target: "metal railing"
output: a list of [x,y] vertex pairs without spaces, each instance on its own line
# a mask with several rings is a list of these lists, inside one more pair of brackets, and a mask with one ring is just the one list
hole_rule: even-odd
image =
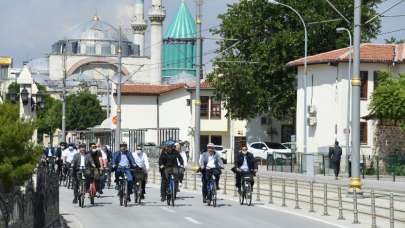
[[[405,194],[397,193],[392,193],[380,190],[368,188],[363,188],[361,192],[352,192],[346,185],[319,183],[314,180],[306,181],[279,177],[258,175],[255,179],[254,190],[254,194],[257,202],[265,203],[287,207],[291,207],[298,210],[306,210],[311,213],[320,213],[325,216],[335,216],[337,220],[353,218],[353,223],[360,223],[367,219],[366,223],[375,224],[386,224],[393,228],[395,223],[400,227],[405,225]],[[222,173],[220,181],[221,195],[236,199],[237,195],[234,174],[227,170]],[[183,182],[185,189],[191,190],[199,192],[201,188],[201,176],[190,170],[186,170]],[[153,179],[156,184],[160,179],[160,175],[158,175],[158,170],[154,165]]]
[[0,227],[11,228],[27,228],[31,227],[36,228],[48,228],[59,227],[60,216],[59,213],[59,185],[57,175],[55,171],[50,169],[46,164],[40,164],[31,178],[27,181],[25,185],[20,187],[9,193],[0,193]]

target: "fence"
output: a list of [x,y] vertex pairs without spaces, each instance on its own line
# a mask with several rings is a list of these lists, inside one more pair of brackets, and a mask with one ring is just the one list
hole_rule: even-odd
[[[315,181],[304,181],[271,176],[260,175],[255,177],[254,192],[254,199],[257,203],[264,204],[264,203],[297,209],[305,210],[311,213],[319,213],[324,216],[334,216],[338,220],[342,219],[351,220],[355,223],[367,223],[372,224],[372,227],[377,227],[377,223],[381,227],[388,227],[393,228],[396,223],[400,227],[405,226],[405,194],[396,193],[392,193],[376,189],[371,189],[363,188],[361,192],[351,192],[346,185],[320,183]],[[219,192],[222,196],[237,199],[237,190],[234,184],[234,174],[227,170],[222,173],[220,181],[221,190]],[[189,190],[200,192],[201,186],[201,176],[190,170],[186,170],[183,182],[183,188]],[[155,184],[159,183],[160,177],[157,166],[153,166],[151,172],[150,180]]]
[[[267,170],[282,172],[301,173],[307,173],[309,168],[311,168],[315,175],[334,175],[334,164],[330,159],[328,155],[322,154],[285,153],[278,153],[274,152],[271,156],[269,153],[267,160]],[[375,179],[380,180],[380,179],[396,181],[400,180],[405,182],[405,155],[399,154],[389,154],[391,155],[379,156],[378,155],[372,156],[361,155],[360,160],[360,168],[362,179]],[[350,176],[351,172],[351,161],[347,158],[342,158],[341,164],[341,173],[344,175]],[[311,161],[312,168],[308,166],[310,165],[308,161]]]
[[47,228],[60,227],[59,220],[59,188],[57,175],[54,170],[48,169],[45,164],[40,164],[31,179],[22,187],[13,191],[13,192],[5,194],[0,194],[0,227],[11,228],[27,228],[31,227],[36,228]]

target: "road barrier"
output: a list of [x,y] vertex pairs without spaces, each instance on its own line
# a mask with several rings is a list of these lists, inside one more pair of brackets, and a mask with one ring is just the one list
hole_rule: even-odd
[[[348,186],[328,183],[327,185],[323,183],[319,183],[314,180],[306,181],[273,176],[258,175],[255,179],[256,181],[254,188],[256,196],[261,200],[265,197],[270,205],[279,202],[281,206],[285,207],[290,203],[301,208],[308,208],[309,212],[313,213],[317,210],[323,210],[322,214],[335,215],[337,219],[344,219],[343,215],[345,211],[353,214],[353,222],[360,222],[360,220],[369,217],[371,221],[375,219],[375,224],[380,223],[388,224],[384,227],[389,227],[389,224],[405,224],[405,194],[397,193],[390,194],[384,191],[364,188],[362,193],[362,197],[358,198],[357,192],[348,195],[349,190]],[[237,199],[238,195],[233,172],[224,171],[221,179],[220,186],[223,186],[222,194]],[[199,192],[201,187],[201,181],[199,181],[200,174],[190,170],[186,170],[184,183],[193,182],[192,190]],[[158,182],[160,179],[160,175],[155,174]],[[227,194],[230,189],[233,189],[233,194]],[[399,203],[394,204],[394,201]]]

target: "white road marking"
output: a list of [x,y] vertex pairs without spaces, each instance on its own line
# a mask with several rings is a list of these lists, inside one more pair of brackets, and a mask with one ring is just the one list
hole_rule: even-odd
[[161,209],[167,212],[171,213],[175,213],[175,211],[169,208],[165,207],[161,207]]
[[190,217],[184,217],[185,219],[192,223],[196,224],[197,225],[201,225],[202,223]]

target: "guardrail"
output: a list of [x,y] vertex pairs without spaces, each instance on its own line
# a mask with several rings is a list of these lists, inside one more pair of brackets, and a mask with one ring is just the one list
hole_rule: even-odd
[[[387,192],[370,188],[363,188],[361,192],[352,191],[346,185],[319,183],[314,180],[308,181],[257,175],[255,178],[254,190],[254,194],[256,202],[282,206],[283,207],[291,207],[297,210],[306,210],[310,213],[320,213],[324,216],[335,216],[337,220],[348,219],[352,219],[353,223],[359,223],[364,222],[372,224],[372,227],[376,227],[378,223],[387,225],[382,227],[389,227],[393,228],[396,223],[400,227],[405,225],[405,194]],[[220,182],[221,192],[222,196],[237,197],[234,175],[231,171],[224,170],[221,176]],[[201,176],[190,170],[186,170],[183,182],[183,188],[188,190],[199,191],[201,188]],[[152,179],[155,184],[160,181],[160,175],[156,166],[152,166]]]
[[13,192],[5,194],[0,193],[0,228],[27,228],[31,227],[36,228],[53,228],[60,227],[59,220],[59,190],[58,177],[55,171],[47,166],[46,163],[41,163],[37,168],[32,177],[27,181],[25,185],[15,189]]

